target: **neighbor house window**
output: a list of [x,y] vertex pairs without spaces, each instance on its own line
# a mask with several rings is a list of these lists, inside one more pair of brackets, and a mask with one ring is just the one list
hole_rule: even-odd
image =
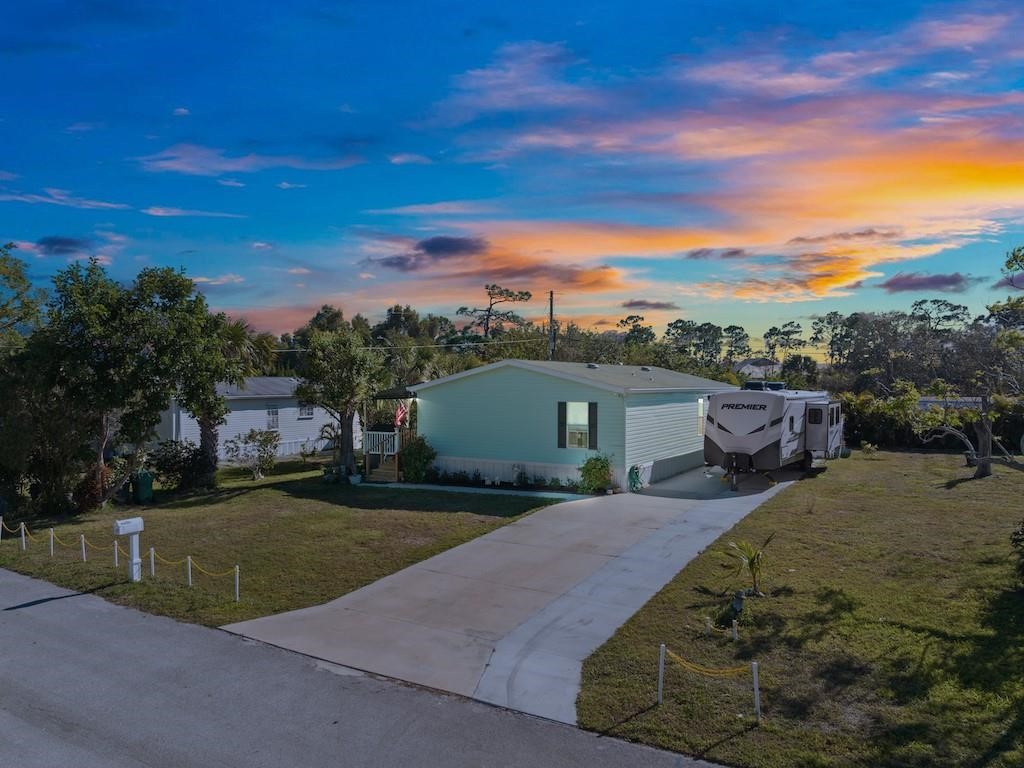
[[303,420],[313,419],[314,415],[314,405],[299,404],[298,419]]
[[567,448],[597,449],[597,402],[558,402],[558,447]]
[[268,404],[266,408],[267,420],[267,430],[275,431],[279,429],[279,411],[277,406]]

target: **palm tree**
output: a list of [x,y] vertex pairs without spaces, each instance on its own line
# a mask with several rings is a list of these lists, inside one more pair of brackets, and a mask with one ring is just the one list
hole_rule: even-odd
[[[225,320],[218,327],[219,350],[225,361],[226,382],[243,388],[245,378],[263,373],[273,365],[277,341],[273,335],[265,332],[257,333],[243,320]],[[220,414],[208,411],[197,415],[200,432],[200,450],[203,461],[200,484],[209,487],[214,486],[218,460],[218,428],[224,419]]]

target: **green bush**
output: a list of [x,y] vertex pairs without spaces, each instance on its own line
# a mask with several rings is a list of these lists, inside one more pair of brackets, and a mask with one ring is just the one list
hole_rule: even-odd
[[611,457],[603,453],[590,457],[578,468],[580,473],[579,490],[584,493],[594,493],[602,491],[611,486],[612,480]]
[[401,461],[405,481],[419,483],[425,480],[437,453],[422,436],[415,436],[401,450]]
[[195,488],[203,474],[204,466],[202,454],[198,446],[193,441],[185,440],[180,442],[168,441],[162,442],[148,454],[146,464],[164,487],[180,490],[189,490]]
[[260,480],[275,467],[277,451],[280,441],[280,435],[277,431],[252,429],[244,435],[240,434],[224,443],[225,453],[231,462],[247,467],[252,474],[253,480]]

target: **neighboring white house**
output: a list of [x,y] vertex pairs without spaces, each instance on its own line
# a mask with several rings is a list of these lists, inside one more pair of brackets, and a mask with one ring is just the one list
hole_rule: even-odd
[[749,358],[736,363],[733,368],[735,372],[751,379],[766,379],[777,374],[779,367],[779,361],[761,357],[759,358]]
[[437,452],[435,467],[450,472],[479,472],[484,478],[511,481],[522,471],[529,477],[578,479],[578,466],[587,458],[598,453],[610,455],[615,482],[625,488],[629,468],[636,465],[644,482],[653,482],[703,464],[705,401],[710,393],[737,389],[724,383],[655,367],[519,360],[504,360],[408,388],[417,395],[418,431]]
[[[297,455],[304,446],[322,449],[329,444],[320,437],[321,428],[332,421],[330,415],[320,407],[302,404],[294,394],[300,380],[290,377],[251,377],[246,379],[242,387],[224,384],[218,386],[216,391],[226,399],[228,410],[225,423],[218,428],[218,455],[224,459],[224,442],[253,429],[277,431],[280,435],[278,456]],[[157,441],[192,441],[198,445],[200,437],[199,425],[196,420],[176,402],[172,402],[170,408],[163,413],[157,432]],[[357,415],[354,427],[354,444],[357,449],[362,446],[362,429]]]

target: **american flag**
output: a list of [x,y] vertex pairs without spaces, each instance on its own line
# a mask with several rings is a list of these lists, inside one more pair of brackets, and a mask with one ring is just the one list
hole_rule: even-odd
[[405,401],[400,401],[395,414],[395,426],[398,427],[403,426],[408,415],[408,408]]

